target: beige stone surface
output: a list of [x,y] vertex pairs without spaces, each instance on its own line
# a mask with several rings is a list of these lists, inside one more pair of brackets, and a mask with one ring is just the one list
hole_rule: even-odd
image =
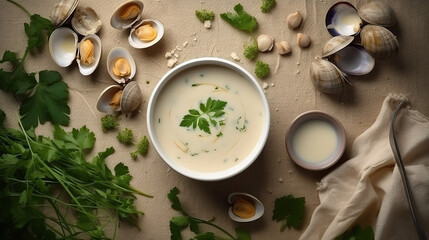
[[[279,56],[275,50],[267,53],[259,54],[258,59],[269,63],[272,70],[270,77],[258,82],[268,84],[266,95],[271,109],[271,129],[266,145],[259,158],[244,172],[230,179],[214,182],[203,182],[192,180],[177,173],[166,165],[151,146],[147,157],[133,161],[129,156],[132,147],[124,147],[115,138],[117,132],[102,133],[99,119],[105,115],[96,110],[96,99],[103,89],[114,83],[107,73],[106,60],[109,50],[117,46],[124,47],[131,53],[137,64],[136,80],[142,90],[144,100],[137,112],[130,116],[120,115],[120,127],[133,129],[138,138],[148,134],[146,123],[147,104],[152,91],[159,80],[168,70],[165,53],[178,46],[183,49],[178,52],[178,63],[199,57],[212,56],[233,60],[230,55],[235,51],[239,56],[241,66],[253,73],[255,62],[247,60],[242,54],[244,43],[251,40],[248,34],[233,28],[219,17],[220,13],[231,11],[239,1],[153,0],[144,1],[143,17],[160,20],[165,26],[165,34],[161,41],[149,49],[135,49],[130,46],[127,39],[129,32],[117,30],[110,26],[110,18],[115,9],[124,1],[97,1],[81,0],[79,5],[92,7],[99,15],[103,24],[99,36],[102,42],[102,56],[97,70],[90,76],[81,76],[76,63],[66,68],[58,67],[51,59],[47,45],[41,52],[29,56],[25,63],[26,71],[32,72],[48,69],[60,72],[70,91],[71,122],[67,129],[78,128],[84,125],[96,133],[97,141],[93,154],[109,146],[115,147],[116,153],[107,160],[110,167],[122,161],[129,166],[133,176],[132,185],[155,196],[151,198],[138,197],[136,204],[146,214],[140,218],[141,231],[126,224],[120,224],[116,239],[170,239],[169,219],[179,214],[171,209],[166,195],[172,187],[176,186],[181,190],[180,199],[189,213],[208,219],[216,216],[216,222],[232,231],[237,225],[250,231],[253,239],[297,239],[309,223],[313,211],[319,202],[315,184],[330,171],[317,172],[304,170],[293,163],[286,152],[284,138],[292,120],[301,113],[310,110],[322,110],[338,118],[345,127],[348,142],[346,151],[339,164],[350,158],[350,149],[354,139],[372,124],[379,112],[382,102],[389,93],[401,93],[407,96],[413,109],[429,116],[429,51],[426,45],[429,38],[429,2],[424,0],[406,1],[387,1],[395,11],[398,24],[390,29],[398,38],[400,45],[399,56],[389,60],[376,60],[375,68],[369,75],[351,77],[352,85],[343,96],[332,96],[321,93],[314,89],[309,77],[309,66],[312,60],[321,53],[322,46],[331,37],[325,28],[325,15],[330,6],[337,1],[327,0],[308,0],[304,1],[278,0],[275,8],[269,13],[261,13],[259,0],[240,1],[245,10],[257,18],[260,26],[254,35],[265,34],[272,35],[276,41],[286,40],[292,45],[291,55]],[[7,1],[0,1],[0,52],[7,50],[17,51],[22,56],[27,40],[24,30],[24,23],[30,20],[23,11]],[[266,212],[262,219],[248,224],[233,223],[227,216],[227,195],[235,191],[248,192],[258,197],[265,205]],[[306,212],[303,227],[299,229],[290,229],[280,232],[280,224],[271,220],[275,198],[290,194],[306,197]],[[0,90],[0,107],[8,114],[6,125],[16,127],[16,113],[19,107],[18,100],[11,95]],[[18,1],[31,12],[48,18],[56,1],[23,1]],[[209,30],[195,16],[195,9],[210,9],[217,14]],[[299,9],[303,15],[303,24],[296,30],[287,29],[286,16]],[[308,34],[313,39],[309,48],[301,49],[296,45],[296,35],[300,32]],[[53,126],[49,122],[35,129],[41,134],[49,135]],[[369,1],[354,0],[352,4],[359,7]]]

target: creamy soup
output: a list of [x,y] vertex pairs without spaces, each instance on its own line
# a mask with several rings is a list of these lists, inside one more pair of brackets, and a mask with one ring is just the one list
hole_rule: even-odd
[[155,134],[165,153],[183,166],[196,171],[207,172],[214,172],[227,169],[247,157],[258,141],[262,130],[264,115],[262,101],[255,87],[241,75],[229,68],[213,65],[203,65],[196,67],[192,67],[174,76],[166,85],[157,99],[154,115],[155,125]]
[[329,123],[325,121],[319,120],[310,120],[305,122],[297,128],[293,134],[292,139],[292,147],[295,154],[300,158],[304,160],[309,162],[316,163],[321,162],[328,159],[335,151],[337,147],[338,143],[338,138],[335,130],[333,126]]

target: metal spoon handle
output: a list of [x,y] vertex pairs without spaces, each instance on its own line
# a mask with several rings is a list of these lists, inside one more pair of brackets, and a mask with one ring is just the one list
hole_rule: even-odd
[[424,233],[421,228],[415,210],[415,203],[413,195],[410,186],[405,168],[403,162],[398,146],[395,135],[395,125],[397,114],[403,105],[408,101],[402,100],[395,109],[391,123],[390,131],[389,136],[389,140],[396,162],[400,172],[406,195],[413,220],[415,225],[419,240],[426,240]]

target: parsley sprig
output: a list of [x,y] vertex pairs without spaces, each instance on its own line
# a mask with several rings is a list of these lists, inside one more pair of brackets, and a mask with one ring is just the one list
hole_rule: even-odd
[[60,74],[56,71],[43,70],[38,73],[38,82],[36,78],[37,73],[27,73],[24,67],[25,60],[29,53],[44,46],[47,38],[54,29],[50,20],[44,18],[37,14],[32,15],[21,5],[12,0],[7,0],[25,11],[30,16],[30,24],[24,22],[25,32],[28,37],[27,46],[21,59],[17,53],[8,50],[4,52],[3,56],[0,63],[9,63],[11,67],[11,72],[0,68],[0,89],[20,97],[23,101],[20,108],[21,121],[25,129],[37,126],[39,122],[42,124],[49,121],[55,124],[68,125],[69,121],[70,108],[67,104],[69,92],[67,84],[63,82]]
[[[173,187],[170,191],[167,196],[172,203],[171,207],[182,214],[181,216],[175,216],[170,220],[170,224],[171,240],[182,240],[181,231],[189,226],[190,230],[196,235],[190,240],[215,240],[219,239],[226,240],[250,240],[251,238],[250,233],[243,229],[239,228],[235,228],[235,232],[236,236],[214,223],[214,219],[208,220],[204,220],[190,215],[184,210],[180,201],[177,195],[178,195],[180,191],[177,187]],[[220,231],[225,234],[229,238],[224,238],[216,235],[212,232],[207,232],[201,233],[199,226],[201,224],[208,225]]]
[[185,115],[181,121],[180,126],[185,127],[191,127],[191,125],[194,130],[198,126],[200,130],[201,130],[211,135],[210,126],[211,125],[215,128],[218,124],[217,118],[223,117],[225,113],[224,109],[227,104],[227,102],[219,100],[213,100],[209,97],[205,104],[200,102],[199,109],[192,109],[188,110],[189,114]]
[[275,206],[274,206],[272,219],[278,222],[282,221],[283,222],[281,226],[280,231],[284,231],[287,227],[290,228],[291,226],[297,228],[301,226],[303,220],[305,208],[305,198],[303,197],[296,198],[292,195],[288,195],[276,199],[275,202]]

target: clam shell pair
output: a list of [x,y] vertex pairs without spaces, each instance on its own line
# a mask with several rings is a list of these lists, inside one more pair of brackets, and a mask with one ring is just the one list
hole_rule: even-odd
[[[116,112],[121,112],[127,114],[132,112],[136,110],[140,105],[142,101],[142,95],[141,90],[137,82],[132,80],[136,73],[136,65],[134,60],[130,53],[124,48],[116,47],[111,50],[108,55],[107,60],[107,64],[108,72],[112,79],[118,84],[112,85],[103,90],[99,97],[97,101],[97,110],[101,112],[109,113]],[[130,74],[126,77],[119,77],[114,74],[113,69],[115,61],[120,58],[125,59],[128,63],[130,67]],[[118,108],[113,108],[110,104],[111,100],[118,91],[122,91],[120,99],[120,104]]]
[[[66,67],[70,66],[75,59],[78,65],[80,73],[83,75],[89,75],[93,73],[97,67],[101,56],[101,41],[99,37],[94,34],[90,34],[86,36],[79,42],[77,34],[73,30],[64,27],[60,27],[53,31],[49,39],[49,48],[50,54],[52,58],[58,66],[62,67]],[[93,55],[94,61],[90,64],[85,64],[81,62],[81,53],[78,47],[86,40],[90,40],[94,47],[93,51]]]
[[[231,193],[228,197],[228,203],[231,205],[228,210],[228,214],[230,218],[234,221],[239,222],[249,222],[254,221],[258,219],[263,216],[264,212],[264,206],[261,201],[257,199],[257,198],[247,193],[239,192],[233,192],[235,193]],[[253,216],[245,218],[241,217],[234,213],[235,212],[234,208],[236,207],[235,203],[240,199],[244,199],[253,205],[255,211]],[[240,206],[237,208],[241,208]]]
[[[112,16],[110,22],[111,26],[117,29],[121,30],[126,29],[130,29],[130,33],[128,38],[129,44],[133,47],[138,49],[147,48],[152,46],[158,42],[163,36],[164,32],[164,28],[161,22],[157,20],[151,19],[142,19],[142,14],[144,6],[141,1],[127,1],[119,6],[115,11]],[[143,41],[138,38],[135,33],[137,28],[148,23],[156,32],[156,36],[153,40],[147,41]],[[131,15],[129,17],[125,15]]]
[[96,34],[101,29],[102,23],[97,14],[93,9],[88,7],[84,8],[82,7],[78,7],[79,0],[60,0],[55,4],[50,17],[51,21],[55,27],[60,27],[68,21],[73,14],[71,21],[71,25],[74,31],[81,35],[86,36],[90,34]]

